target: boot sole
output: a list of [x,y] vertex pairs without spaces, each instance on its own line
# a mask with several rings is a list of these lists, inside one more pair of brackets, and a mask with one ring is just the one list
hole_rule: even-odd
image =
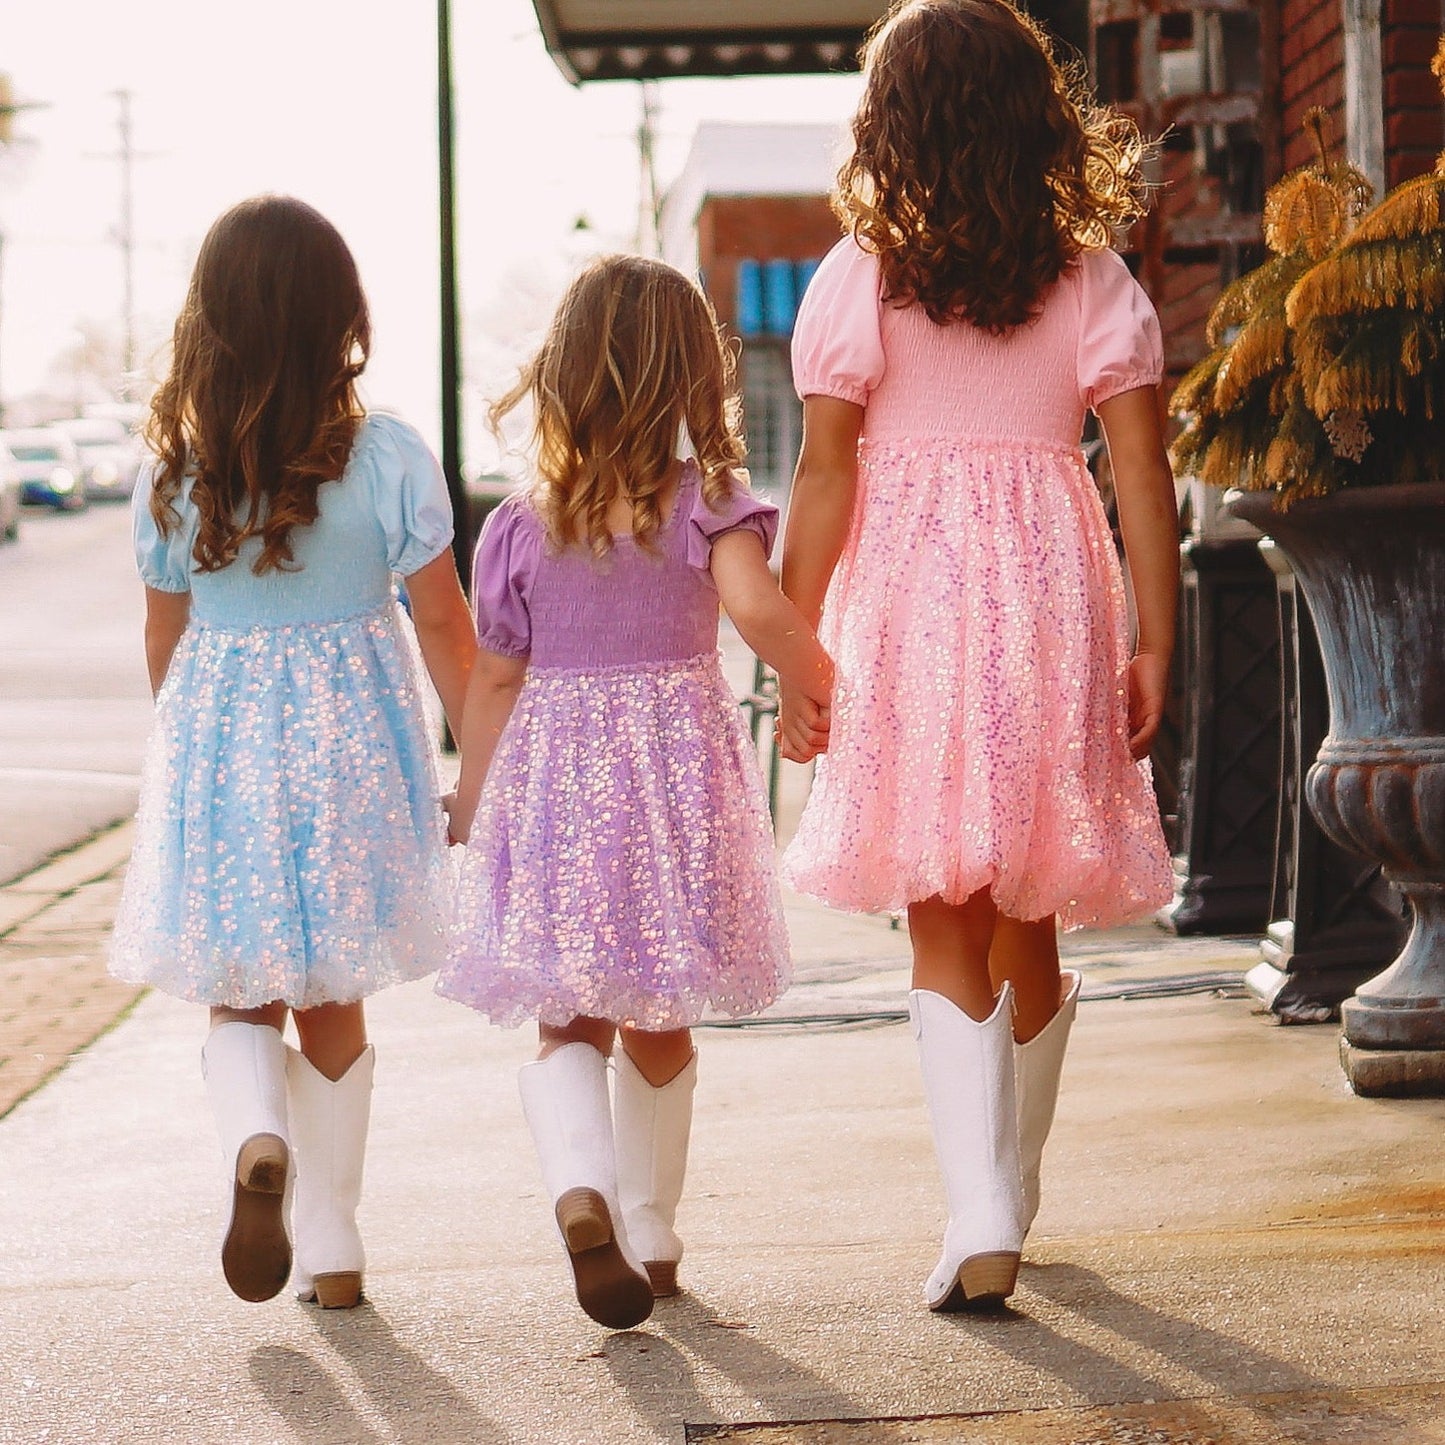
[[313,1296],[317,1305],[324,1309],[347,1309],[356,1307],[362,1300],[362,1277],[360,1272],[332,1272],[315,1275],[313,1282]]
[[1015,1290],[1021,1255],[1011,1252],[991,1252],[968,1257],[960,1267],[954,1285],[938,1303],[929,1307],[936,1313],[982,1312],[1001,1309]]
[[231,1221],[222,1248],[221,1263],[227,1284],[235,1295],[248,1302],[263,1302],[276,1296],[284,1287],[291,1269],[291,1246],[285,1230],[283,1202],[289,1159],[288,1144],[277,1135],[257,1134],[246,1140],[237,1154]]
[[610,1213],[602,1194],[586,1187],[566,1191],[558,1200],[554,1211],[573,1269],[577,1301],[590,1318],[610,1329],[629,1329],[646,1321],[653,1309],[653,1288],[648,1278],[633,1271],[617,1243]]

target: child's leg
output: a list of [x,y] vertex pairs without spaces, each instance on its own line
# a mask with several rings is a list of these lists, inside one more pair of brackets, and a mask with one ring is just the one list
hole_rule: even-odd
[[284,1286],[291,1267],[291,1247],[286,1233],[284,1200],[290,1172],[290,1132],[286,1096],[286,1051],[281,1035],[287,1010],[280,1002],[249,1010],[211,1009],[211,1030],[202,1049],[203,1072],[231,1182],[232,1209],[222,1250],[223,1273],[236,1296],[255,1303],[272,1297]]
[[661,1032],[642,1031],[623,1026],[620,1031],[624,1051],[647,1083],[656,1089],[664,1087],[680,1074],[695,1056],[691,1030],[686,1028]]
[[909,925],[915,960],[909,1010],[919,1049],[924,1088],[949,1214],[940,1258],[924,1287],[929,1308],[941,1311],[997,1307],[1014,1291],[1024,1228],[1014,1082],[1011,988],[1006,982],[996,1000],[988,968],[998,912],[989,895],[982,892],[955,906],[935,897],[909,906]]
[[1060,975],[1056,918],[1052,914],[1041,920],[1022,921],[1000,913],[996,920],[988,961],[992,987],[998,991],[1005,982],[1012,984],[1014,997],[1014,1031],[1016,1040],[1022,1043],[1035,1037],[1057,1013],[1060,1005]]
[[374,1070],[374,1051],[367,1042],[363,1003],[323,1005],[294,1013],[302,1052],[287,1049],[287,1083],[297,1167],[292,1217],[297,1251],[293,1285],[299,1299],[315,1299],[323,1308],[348,1308],[360,1303],[365,1256],[355,1216],[359,1203],[368,1130]]
[[987,891],[983,889],[961,904],[948,904],[938,896],[908,905],[908,925],[913,954],[912,988],[940,994],[975,1020],[987,1019],[995,1009],[995,994],[989,971],[989,957],[998,912]]
[[544,1059],[560,1048],[572,1043],[587,1043],[606,1058],[611,1056],[616,1032],[616,1025],[606,1020],[578,1016],[565,1025],[539,1024],[539,1041],[538,1060]]
[[622,1028],[622,1047],[615,1060],[615,1121],[619,1194],[629,1239],[648,1273],[656,1298],[677,1294],[676,1273],[684,1248],[673,1226],[685,1179],[697,1066],[690,1029],[649,1032]]
[[627,1329],[641,1323],[651,1313],[653,1297],[650,1281],[629,1246],[619,1197],[613,1122],[607,1079],[607,1059],[615,1038],[615,1024],[605,1020],[579,1017],[562,1026],[541,1024],[539,1058],[520,1069],[519,1083],[525,1115],[536,1147],[543,1178],[571,1265],[578,1302],[591,1318],[613,1329]]
[[1027,922],[999,916],[990,957],[990,971],[996,984],[1011,983],[1015,993],[1015,1076],[1025,1224],[1031,1226],[1039,1205],[1041,1158],[1053,1121],[1063,1060],[1080,993],[1081,975],[1075,970],[1060,973],[1055,917]]

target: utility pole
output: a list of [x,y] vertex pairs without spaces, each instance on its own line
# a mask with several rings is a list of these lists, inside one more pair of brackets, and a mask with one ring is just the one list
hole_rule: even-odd
[[657,84],[653,79],[640,82],[641,100],[641,114],[637,135],[637,143],[640,172],[637,244],[640,253],[657,256],[661,249],[661,206],[656,174],[655,147],[657,112]]
[[121,166],[121,189],[120,220],[116,238],[121,252],[123,272],[123,389],[129,391],[136,364],[135,312],[134,301],[134,258],[135,248],[133,190],[134,153],[131,109],[132,93],[125,89],[113,92],[119,104],[118,128],[119,132],[119,146],[117,156]]
[[464,588],[470,591],[472,537],[469,506],[462,472],[460,402],[461,378],[454,201],[455,187],[454,123],[450,9],[449,0],[437,0],[437,92],[439,216],[441,439],[441,461],[454,513],[453,553]]

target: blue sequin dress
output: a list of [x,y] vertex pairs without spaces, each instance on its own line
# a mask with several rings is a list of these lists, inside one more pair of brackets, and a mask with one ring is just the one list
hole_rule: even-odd
[[133,532],[140,575],[152,589],[191,593],[191,616],[157,699],[155,724],[143,769],[134,848],[112,937],[111,972],[197,1003],[244,1008],[279,1000],[299,1008],[361,999],[383,987],[432,972],[441,960],[450,905],[450,877],[437,779],[411,642],[401,624],[392,575],[417,572],[451,545],[452,515],[442,474],[415,431],[393,417],[373,413],[362,424],[342,479],[320,487],[318,521],[291,534],[298,570],[255,575],[249,566],[260,544],[251,540],[235,563],[216,573],[196,573],[191,557],[198,516],[186,497],[178,501],[182,527],[163,539],[150,516],[148,475],[137,485]]

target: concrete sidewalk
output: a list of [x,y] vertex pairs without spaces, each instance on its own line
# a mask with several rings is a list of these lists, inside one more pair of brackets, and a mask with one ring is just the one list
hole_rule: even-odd
[[[515,1070],[533,1051],[530,1031],[502,1032],[415,984],[381,995],[369,1006],[379,1065],[363,1224],[371,1256],[363,1309],[325,1314],[288,1298],[247,1306],[228,1294],[215,1261],[226,1190],[197,1067],[203,1024],[198,1009],[152,994],[0,1120],[0,1441],[595,1442],[1014,1442],[1131,1445],[1445,1441],[1445,1103],[1355,1099],[1338,1070],[1334,1028],[1277,1028],[1227,985],[1253,957],[1253,946],[1134,930],[1067,940],[1088,981],[1045,1173],[1044,1201],[1012,1311],[997,1318],[932,1317],[920,1301],[943,1215],[904,1007],[906,940],[883,919],[844,917],[790,902],[800,983],[764,1022],[703,1030],[693,1169],[681,1214],[686,1292],[639,1330],[613,1335],[592,1325],[572,1302],[516,1097]],[[8,1012],[38,1019],[38,979],[95,982],[126,835],[118,831],[0,895]]]

